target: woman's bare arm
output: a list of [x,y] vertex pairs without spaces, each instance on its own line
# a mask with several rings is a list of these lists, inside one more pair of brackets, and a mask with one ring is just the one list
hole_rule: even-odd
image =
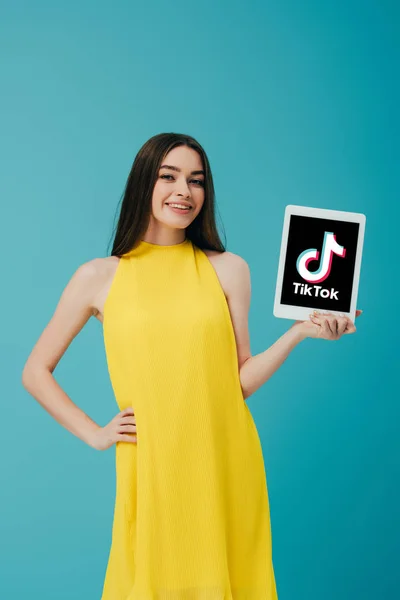
[[99,267],[99,259],[95,259],[81,265],[75,272],[62,293],[54,314],[35,345],[25,364],[22,375],[22,383],[26,390],[40,403],[42,407],[64,427],[92,447],[95,432],[101,428],[92,419],[76,406],[56,381],[53,375],[54,370],[67,348],[95,311],[94,303],[104,278]]

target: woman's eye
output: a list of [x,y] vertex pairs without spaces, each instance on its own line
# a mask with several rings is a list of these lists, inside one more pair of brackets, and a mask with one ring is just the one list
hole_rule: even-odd
[[[191,180],[194,181],[198,184],[202,186],[204,186],[204,181],[202,180],[196,179]],[[172,175],[166,174],[162,175],[161,174],[160,178],[165,178],[172,177]]]

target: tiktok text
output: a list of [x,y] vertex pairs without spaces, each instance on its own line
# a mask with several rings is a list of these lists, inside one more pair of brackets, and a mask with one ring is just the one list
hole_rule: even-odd
[[293,282],[293,284],[295,287],[294,293],[296,294],[300,293],[300,295],[308,295],[310,296],[334,299],[338,300],[338,291],[335,291],[334,288],[323,288],[319,285],[311,285]]

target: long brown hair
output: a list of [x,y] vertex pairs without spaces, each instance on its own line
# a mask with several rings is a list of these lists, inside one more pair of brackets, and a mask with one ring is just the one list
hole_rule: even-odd
[[186,237],[201,249],[208,249],[224,252],[225,248],[220,239],[215,220],[215,196],[213,180],[210,166],[206,153],[200,144],[192,136],[174,133],[161,133],[150,138],[141,148],[135,158],[121,199],[122,203],[115,232],[111,255],[120,256],[134,248],[147,230],[152,210],[152,194],[161,164],[166,155],[174,148],[178,146],[186,146],[197,151],[202,159],[204,172],[204,186],[205,192],[204,203],[200,212],[194,220],[186,229]]

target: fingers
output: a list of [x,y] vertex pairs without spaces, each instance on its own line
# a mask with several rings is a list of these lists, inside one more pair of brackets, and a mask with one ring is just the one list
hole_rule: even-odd
[[333,333],[328,321],[325,317],[313,315],[310,317],[313,323],[319,325],[320,327],[317,337],[320,337],[324,339],[331,340],[336,339],[337,335]]
[[333,336],[333,333],[331,329],[327,319],[323,319],[321,325],[324,336],[325,337],[329,339],[330,338]]
[[122,433],[117,435],[117,441],[120,442],[125,442],[136,443],[137,441],[137,435],[122,434]]
[[136,424],[120,424],[117,428],[118,431],[134,431],[135,433],[136,429]]
[[349,321],[348,317],[335,315],[328,315],[326,316],[330,328],[334,337],[341,336],[348,326]]
[[132,407],[128,407],[116,415],[116,418],[120,424],[136,424],[136,419],[135,415],[134,410]]
[[348,316],[344,316],[340,318],[341,325],[342,326],[338,327],[338,333],[340,330],[340,335],[345,334],[354,333],[356,330],[356,326],[355,328],[354,324]]
[[346,334],[350,334],[356,332],[356,327],[353,322],[349,319],[348,318],[347,329],[342,333]]
[[345,317],[339,317],[337,331],[339,335],[342,335],[345,331],[349,323],[349,320]]
[[120,423],[123,424],[136,424],[136,417],[134,416],[126,416],[121,418],[120,419]]
[[134,414],[134,410],[133,407],[128,407],[118,413],[121,416],[129,415],[130,414]]
[[[133,407],[128,407],[118,413],[117,418],[118,422],[116,430],[117,441],[133,442],[137,442],[137,432],[136,419]],[[136,435],[130,435],[134,433]]]
[[331,336],[336,337],[337,333],[337,323],[336,318],[330,315],[325,315],[326,322],[328,325],[328,331],[333,335]]
[[336,315],[329,313],[319,313],[315,311],[311,316],[311,320],[315,323],[321,326],[321,332],[326,339],[337,339],[344,334],[354,333],[356,331],[356,327],[349,317],[345,316]]

